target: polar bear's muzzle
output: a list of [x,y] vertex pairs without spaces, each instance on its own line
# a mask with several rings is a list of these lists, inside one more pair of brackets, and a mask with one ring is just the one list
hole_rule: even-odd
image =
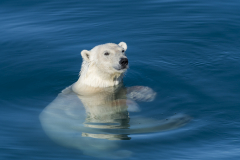
[[126,58],[121,58],[119,62],[120,66],[121,64],[121,69],[125,69],[128,65],[128,59]]

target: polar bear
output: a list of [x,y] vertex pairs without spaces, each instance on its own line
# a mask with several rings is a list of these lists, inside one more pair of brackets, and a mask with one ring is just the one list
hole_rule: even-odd
[[97,46],[90,50],[84,50],[80,53],[83,59],[79,79],[72,85],[63,90],[54,101],[47,106],[40,115],[40,120],[43,128],[47,135],[57,143],[66,146],[82,150],[84,153],[92,156],[117,158],[119,156],[128,157],[132,152],[120,149],[119,143],[116,141],[108,141],[111,140],[131,140],[131,134],[139,133],[156,132],[177,128],[186,124],[191,119],[187,116],[183,115],[176,115],[168,118],[168,121],[164,120],[159,120],[138,116],[131,116],[131,121],[130,118],[129,112],[136,112],[140,111],[136,101],[153,101],[156,95],[156,93],[149,87],[137,86],[126,88],[122,81],[123,77],[129,66],[126,54],[127,46],[126,42],[120,42],[119,44],[109,43]]
[[[80,76],[77,82],[72,85],[72,90],[76,93],[80,95],[85,95],[94,94],[100,92],[104,88],[110,87],[117,86],[121,83],[124,75],[128,68],[128,60],[126,55],[127,45],[125,42],[120,42],[118,45],[113,43],[109,43],[101,45],[95,47],[89,51],[84,49],[81,53],[83,60],[80,73]],[[143,87],[137,86],[139,87],[133,87],[128,90],[132,92],[131,96],[137,98],[137,97],[142,98],[143,101],[149,101],[153,100],[156,94],[153,90],[148,87]],[[142,96],[136,92],[136,90],[141,91]]]

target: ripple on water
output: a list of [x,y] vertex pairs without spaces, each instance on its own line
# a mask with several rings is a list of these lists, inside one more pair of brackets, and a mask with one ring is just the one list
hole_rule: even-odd
[[[129,151],[121,151],[120,144],[115,140],[130,140],[133,135],[142,135],[150,133],[159,133],[165,131],[173,130],[181,127],[187,124],[191,120],[190,116],[183,114],[176,114],[161,120],[142,116],[138,104],[137,106],[137,101],[150,101],[154,100],[156,93],[147,87],[139,87],[141,86],[126,88],[121,85],[117,87],[110,87],[99,93],[96,93],[90,96],[81,96],[74,93],[70,86],[57,96],[58,97],[43,110],[40,116],[41,123],[44,130],[49,137],[57,143],[68,147],[80,149],[84,153],[92,156],[101,154],[103,156],[118,156],[120,152],[127,156],[131,155]],[[139,114],[129,116],[130,112],[139,112]],[[146,95],[143,98],[141,94]]]

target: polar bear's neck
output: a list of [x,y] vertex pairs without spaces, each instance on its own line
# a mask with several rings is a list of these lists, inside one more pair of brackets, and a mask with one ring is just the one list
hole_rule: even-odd
[[122,73],[118,73],[110,74],[102,71],[98,69],[98,67],[93,63],[89,63],[85,61],[84,61],[82,65],[81,71],[80,73],[80,77],[77,83],[84,85],[90,86],[93,87],[108,87],[117,85],[122,81],[123,75]]

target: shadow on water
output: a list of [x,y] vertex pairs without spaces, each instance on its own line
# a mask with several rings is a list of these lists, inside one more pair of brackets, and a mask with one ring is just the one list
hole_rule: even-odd
[[130,116],[129,112],[139,112],[140,110],[136,102],[137,101],[150,101],[154,100],[156,93],[151,89],[147,87],[138,86],[126,88],[122,84],[116,87],[110,87],[103,89],[93,95],[85,96],[78,95],[72,91],[71,86],[62,91],[53,102],[52,102],[44,109],[40,115],[40,119],[43,129],[50,138],[57,143],[64,146],[81,150],[84,154],[99,157],[122,158],[131,156],[132,152],[124,149],[120,147],[120,140],[131,140],[131,134],[143,134],[170,130],[178,128],[188,123],[192,119],[188,116],[183,114],[177,114],[162,120],[153,119],[153,118],[142,117],[140,112],[138,116]]

